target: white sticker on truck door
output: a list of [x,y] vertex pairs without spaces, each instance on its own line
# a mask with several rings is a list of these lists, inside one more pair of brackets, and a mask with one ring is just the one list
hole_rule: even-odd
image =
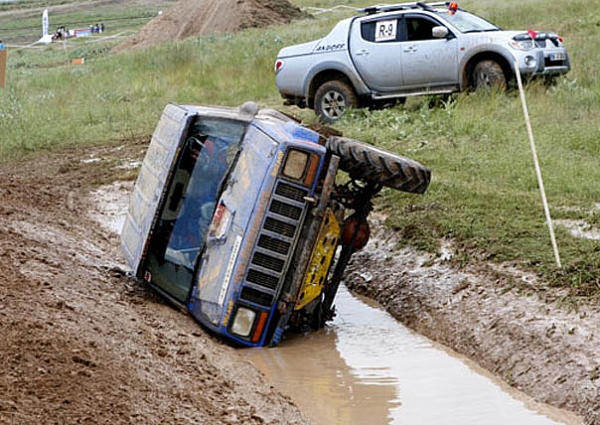
[[378,21],[376,22],[375,35],[375,41],[378,42],[387,41],[396,39],[397,29],[397,21],[398,20],[395,19],[391,20]]

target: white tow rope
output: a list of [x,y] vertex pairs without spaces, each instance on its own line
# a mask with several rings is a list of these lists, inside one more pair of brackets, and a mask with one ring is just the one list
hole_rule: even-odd
[[548,226],[555,258],[558,268],[562,268],[561,262],[555,236],[543,182],[541,171],[539,164],[528,111],[526,103],[524,90],[517,62],[515,60],[514,68],[519,89],[521,101],[531,148],[540,190],[546,219]]

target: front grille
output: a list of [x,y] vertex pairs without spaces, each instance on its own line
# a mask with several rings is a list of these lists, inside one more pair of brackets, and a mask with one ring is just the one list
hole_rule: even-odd
[[275,290],[277,288],[279,280],[277,276],[269,274],[259,271],[255,269],[250,269],[247,275],[246,280],[251,283],[271,289]]
[[295,233],[296,227],[292,224],[288,223],[275,219],[271,217],[267,217],[266,221],[265,219],[264,229],[287,237],[292,237]]
[[259,237],[258,246],[265,249],[275,252],[279,254],[286,255],[289,251],[291,244],[285,241],[268,236],[263,234]]
[[272,302],[272,295],[264,292],[259,291],[253,288],[246,286],[242,290],[240,297],[241,298],[247,301],[266,306],[270,306]]
[[252,264],[278,272],[282,271],[285,264],[285,261],[263,253],[259,252],[255,252],[252,259]]
[[297,220],[300,216],[302,212],[302,208],[296,207],[298,206],[288,204],[277,200],[273,200],[269,209],[270,211],[283,216]]
[[304,198],[308,196],[308,190],[294,186],[281,182],[279,182],[276,188],[275,192],[276,194],[286,198],[291,199],[298,202],[304,202]]
[[246,276],[245,283],[240,296],[244,300],[264,306],[270,307],[281,287],[293,250],[293,245],[298,235],[306,204],[306,198],[310,192],[305,188],[294,186],[278,180],[258,238],[257,245],[254,249]]

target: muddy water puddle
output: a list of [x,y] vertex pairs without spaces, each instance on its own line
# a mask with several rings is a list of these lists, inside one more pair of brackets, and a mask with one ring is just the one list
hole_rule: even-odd
[[300,336],[288,337],[279,347],[245,350],[248,357],[272,382],[275,388],[292,397],[314,425],[392,424],[413,425],[455,424],[518,425],[582,424],[581,420],[569,413],[534,402],[523,394],[498,381],[463,358],[410,331],[373,303],[353,296],[345,288],[341,288],[336,301],[338,314],[333,323],[322,331]]

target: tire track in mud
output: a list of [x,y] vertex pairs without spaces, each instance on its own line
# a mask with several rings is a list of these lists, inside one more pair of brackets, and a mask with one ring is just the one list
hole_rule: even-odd
[[235,22],[238,18],[235,13],[234,5],[235,1],[229,0],[212,0],[207,8],[207,12],[201,21],[205,23],[199,29],[198,33],[202,35],[207,35],[208,29],[215,21],[218,12],[232,13],[230,12],[234,10],[233,16],[230,15],[228,18]]

